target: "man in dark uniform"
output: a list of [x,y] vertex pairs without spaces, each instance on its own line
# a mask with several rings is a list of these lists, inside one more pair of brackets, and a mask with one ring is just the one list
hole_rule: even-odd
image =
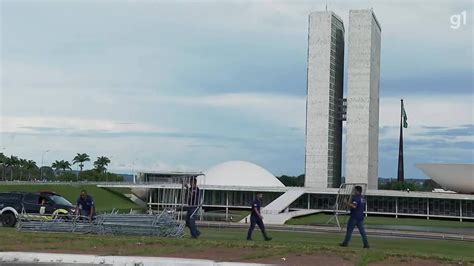
[[95,204],[93,198],[87,194],[86,190],[82,190],[80,196],[77,201],[76,208],[76,213],[79,215],[87,217],[91,220],[95,214]]
[[193,177],[190,181],[190,186],[189,188],[187,183],[186,186],[187,190],[188,188],[187,194],[188,198],[187,202],[188,206],[186,216],[186,226],[188,226],[190,230],[191,238],[196,239],[198,238],[201,233],[197,228],[195,221],[195,216],[198,209],[200,205],[201,196],[200,194],[200,190],[197,185],[197,179]]
[[258,225],[262,233],[265,240],[265,241],[269,241],[273,238],[267,236],[263,222],[263,217],[260,212],[261,206],[261,202],[263,197],[263,193],[257,193],[256,197],[252,203],[252,209],[250,217],[250,227],[248,231],[247,238],[247,240],[252,240],[252,233],[255,228],[255,225]]
[[350,218],[347,225],[346,234],[344,241],[339,246],[347,247],[351,239],[352,234],[356,225],[361,235],[364,246],[364,248],[369,248],[369,245],[363,221],[364,221],[364,213],[366,202],[365,198],[362,195],[362,187],[357,185],[354,189],[354,194],[352,198],[351,202],[346,202],[350,208]]

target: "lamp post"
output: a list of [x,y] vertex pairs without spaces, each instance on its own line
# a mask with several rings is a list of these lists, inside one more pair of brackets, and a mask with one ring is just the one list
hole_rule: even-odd
[[132,177],[134,185],[136,183],[135,168],[135,163],[138,159],[139,158],[135,158],[132,163]]
[[51,151],[52,150],[45,150],[42,154],[41,166],[40,171],[40,178],[42,181],[43,177],[43,168],[44,158],[45,154]]

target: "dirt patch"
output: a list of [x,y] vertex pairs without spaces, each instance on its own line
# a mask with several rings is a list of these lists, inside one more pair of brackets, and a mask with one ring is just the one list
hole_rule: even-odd
[[279,265],[314,265],[337,266],[352,266],[356,264],[356,258],[352,256],[350,257],[346,257],[333,255],[313,254],[304,254],[302,255],[294,255],[273,257],[254,259],[247,261],[250,262]]
[[412,258],[399,258],[392,257],[382,261],[368,264],[370,266],[397,266],[401,265],[414,266],[442,266],[463,265],[463,263],[458,264],[456,263],[430,259]]
[[218,261],[240,261],[246,257],[250,257],[254,255],[254,251],[250,249],[241,249],[217,248],[215,249],[206,249],[191,251],[184,251],[173,253],[169,253],[165,255],[168,257],[191,258],[192,259],[204,259]]

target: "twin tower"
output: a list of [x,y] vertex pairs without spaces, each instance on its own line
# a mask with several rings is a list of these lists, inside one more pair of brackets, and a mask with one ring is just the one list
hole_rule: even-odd
[[341,18],[331,11],[317,12],[309,14],[308,47],[307,90],[306,143],[305,170],[306,174],[305,187],[324,188],[340,187],[341,182],[343,122],[346,121],[346,183],[367,183],[369,189],[378,189],[378,146],[379,112],[380,57],[381,43],[381,29],[376,17],[372,10],[351,10],[349,16],[347,87],[348,94],[345,99],[343,95],[344,71],[345,29]]

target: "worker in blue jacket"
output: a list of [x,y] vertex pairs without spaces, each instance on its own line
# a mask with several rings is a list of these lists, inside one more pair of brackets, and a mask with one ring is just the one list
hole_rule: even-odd
[[252,208],[250,218],[250,228],[249,228],[247,236],[247,240],[252,240],[252,233],[255,228],[255,225],[258,225],[262,233],[265,240],[266,241],[270,241],[272,238],[267,235],[265,229],[265,227],[263,223],[263,217],[260,211],[262,203],[263,195],[262,193],[258,193],[257,192],[256,197],[252,203]]
[[355,186],[354,190],[354,194],[350,202],[346,202],[350,208],[350,218],[347,225],[346,233],[344,241],[339,246],[347,247],[351,239],[352,234],[355,227],[357,226],[358,230],[361,235],[364,247],[365,248],[369,248],[369,245],[364,225],[364,213],[366,202],[365,198],[362,194],[362,186]]

